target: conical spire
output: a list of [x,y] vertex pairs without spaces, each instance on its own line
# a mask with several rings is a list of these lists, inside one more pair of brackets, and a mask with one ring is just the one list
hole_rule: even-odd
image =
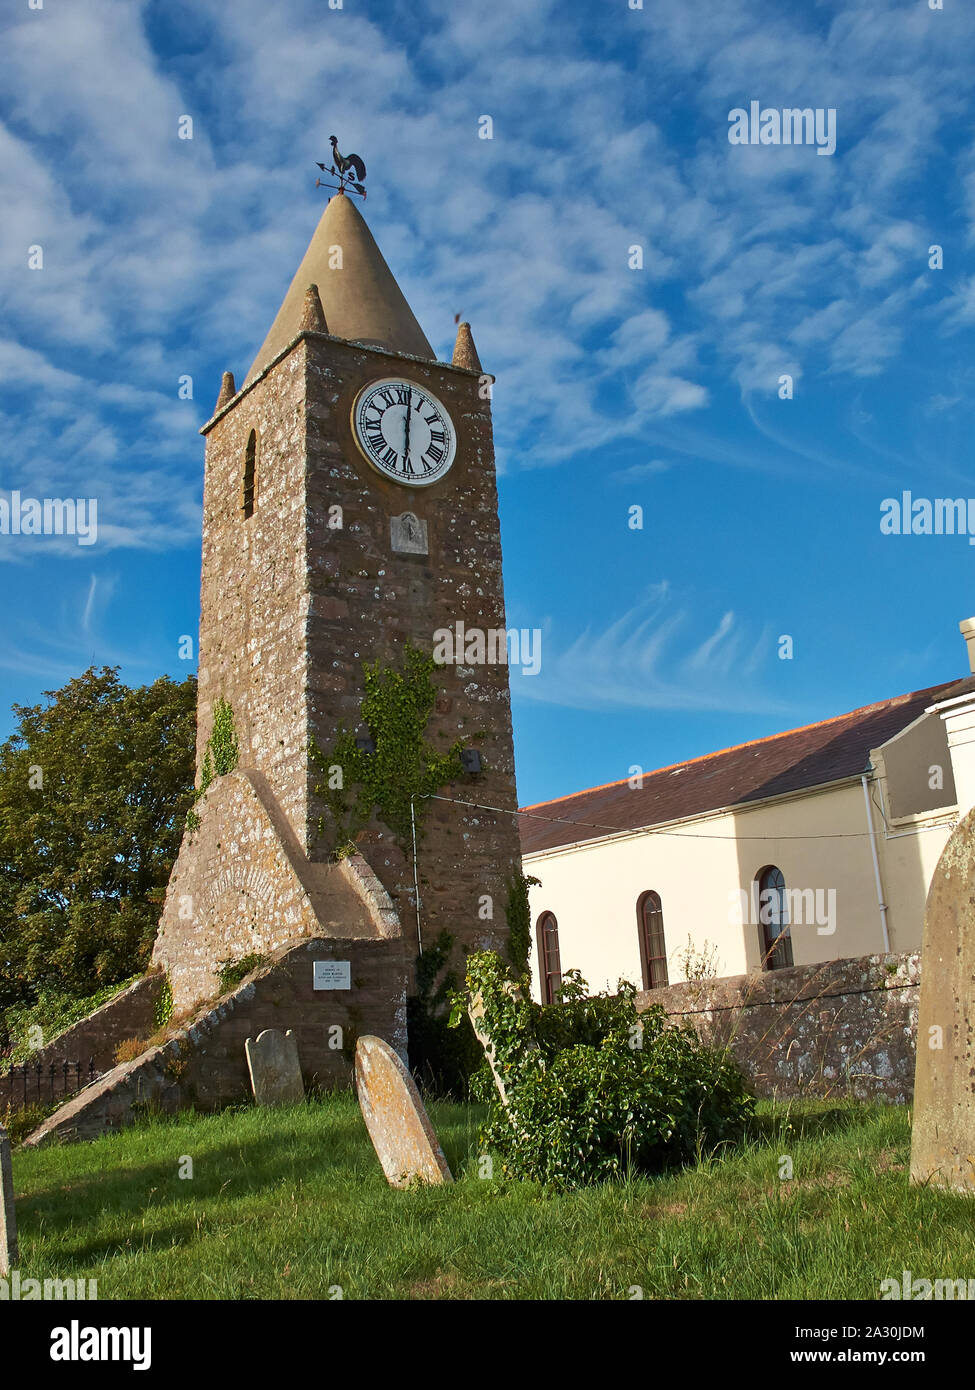
[[458,329],[452,360],[452,365],[479,373],[483,370],[475,347],[469,322],[461,322]]
[[218,413],[233,397],[236,393],[235,380],[233,375],[230,371],[225,371],[222,377],[222,381],[216,404],[214,408],[214,414]]
[[299,325],[299,331],[315,331],[324,333],[328,331],[325,317],[317,285],[313,284],[306,289],[302,315]]
[[331,335],[434,360],[435,355],[389,269],[366,224],[349,195],[337,194],[328,204],[270,330],[248,373],[246,385],[301,331],[307,286],[317,284],[322,307]]

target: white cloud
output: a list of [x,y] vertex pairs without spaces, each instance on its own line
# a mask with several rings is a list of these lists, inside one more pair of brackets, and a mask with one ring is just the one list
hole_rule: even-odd
[[[369,164],[367,216],[431,340],[449,353],[455,311],[470,318],[484,365],[498,374],[498,457],[503,468],[549,465],[629,439],[747,467],[775,466],[691,425],[729,380],[748,398],[775,393],[779,375],[864,377],[881,372],[898,352],[917,303],[928,233],[905,195],[936,148],[944,122],[967,111],[973,16],[886,4],[824,14],[655,5],[606,18],[608,40],[624,36],[648,82],[641,92],[611,46],[586,43],[584,22],[550,0],[497,0],[486,12],[435,0],[403,26],[305,0],[269,7],[261,0],[175,2],[169,14],[187,38],[185,50],[163,62],[149,40],[147,5],[94,1],[25,15],[5,32],[6,125],[0,128],[0,174],[7,188],[0,246],[6,265],[0,371],[27,394],[32,414],[14,417],[23,440],[4,462],[0,483],[63,478],[80,459],[87,487],[107,499],[109,543],[157,546],[189,542],[198,523],[200,443],[192,433],[212,405],[223,366],[244,374],[310,236],[321,199],[311,184],[331,132]],[[727,110],[754,97],[768,104],[836,105],[840,146],[831,160],[805,148],[732,148],[727,141]],[[961,279],[931,321],[952,332],[973,321],[975,290]],[[975,145],[959,155],[958,199],[975,227]],[[175,401],[177,375],[194,375],[196,403]],[[45,270],[27,270],[26,246],[44,244]],[[477,139],[478,116],[494,116],[495,139]],[[176,139],[180,115],[194,117],[194,140]],[[643,246],[644,270],[628,269],[628,248]],[[527,425],[538,442],[526,454],[520,446]]]
[[666,461],[658,459],[653,459],[616,471],[610,475],[611,481],[622,482],[639,482],[667,471],[671,468],[671,464]]
[[720,710],[727,712],[782,712],[784,707],[763,692],[758,672],[762,659],[771,656],[774,649],[771,628],[749,632],[727,612],[705,639],[694,641],[699,618],[685,603],[677,607],[669,585],[663,581],[601,631],[587,627],[580,635],[568,640],[549,624],[543,629],[541,669],[536,676],[522,676],[516,667],[512,671],[512,696],[573,708],[605,711],[628,709]]

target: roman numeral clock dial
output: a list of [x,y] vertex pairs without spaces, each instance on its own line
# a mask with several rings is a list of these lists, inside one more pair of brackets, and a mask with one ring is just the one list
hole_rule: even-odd
[[371,382],[359,393],[352,410],[353,433],[359,450],[374,469],[384,476],[406,486],[421,487],[437,482],[446,475],[453,463],[456,450],[456,435],[452,420],[442,403],[428,391],[412,382],[396,377]]

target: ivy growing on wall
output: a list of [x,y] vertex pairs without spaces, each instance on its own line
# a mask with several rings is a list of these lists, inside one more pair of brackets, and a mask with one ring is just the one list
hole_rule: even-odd
[[[212,730],[206,746],[200,777],[200,784],[194,793],[194,803],[199,801],[205,794],[216,776],[222,776],[234,771],[239,763],[239,746],[232,707],[226,699],[218,697],[214,704]],[[187,815],[187,829],[194,830],[199,827],[200,818],[192,808]]]
[[168,975],[164,975],[162,984],[154,1006],[154,1025],[156,1029],[164,1028],[172,1019],[174,1010],[172,990]]
[[529,886],[540,886],[541,881],[536,877],[518,872],[509,881],[505,911],[509,934],[508,955],[517,976],[525,975],[528,971],[531,943],[531,921],[529,899]]
[[[436,666],[432,658],[406,642],[400,669],[363,662],[364,692],[360,714],[373,742],[374,752],[357,747],[355,732],[342,728],[330,750],[324,752],[313,739],[310,744],[310,757],[323,778],[315,790],[329,807],[335,835],[334,852],[338,858],[352,851],[357,835],[368,825],[374,810],[404,848],[411,839],[411,796],[414,800],[417,834],[420,835],[428,796],[449,783],[466,776],[460,760],[462,740],[441,752],[425,739],[425,731],[438,693],[431,676]],[[323,834],[329,833],[323,817],[319,828]]]

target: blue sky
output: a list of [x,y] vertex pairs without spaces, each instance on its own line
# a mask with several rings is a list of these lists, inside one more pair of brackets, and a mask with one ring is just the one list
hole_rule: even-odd
[[[346,0],[334,11],[323,0],[133,3],[25,1],[7,9],[0,41],[1,495],[97,497],[99,541],[0,535],[0,718],[93,663],[119,664],[132,684],[186,672],[178,640],[197,631],[202,439],[224,369],[243,377],[276,311],[323,206],[313,182],[330,133],[367,160],[369,224],[437,353],[449,357],[457,312],[470,320],[482,361],[498,378],[494,402],[509,624],[543,630],[541,674],[511,674],[521,800],[543,799],[790,727],[965,673],[958,619],[975,614],[974,552],[964,536],[880,535],[883,498],[975,496],[971,473],[975,208],[974,13],[958,1],[851,4],[613,3]],[[837,150],[830,158],[810,146],[730,145],[728,112],[756,100],[764,107],[836,108]],[[43,246],[43,270],[28,269],[28,247]],[[795,378],[794,400],[778,398],[782,374]],[[930,245],[943,246],[944,269],[929,269]],[[193,140],[177,138],[181,116],[193,117]],[[793,660],[778,659],[781,635],[793,638]],[[643,530],[628,527],[631,506],[644,508]],[[493,118],[493,139],[478,138],[480,116]],[[189,375],[195,398],[178,399],[179,378]]]

